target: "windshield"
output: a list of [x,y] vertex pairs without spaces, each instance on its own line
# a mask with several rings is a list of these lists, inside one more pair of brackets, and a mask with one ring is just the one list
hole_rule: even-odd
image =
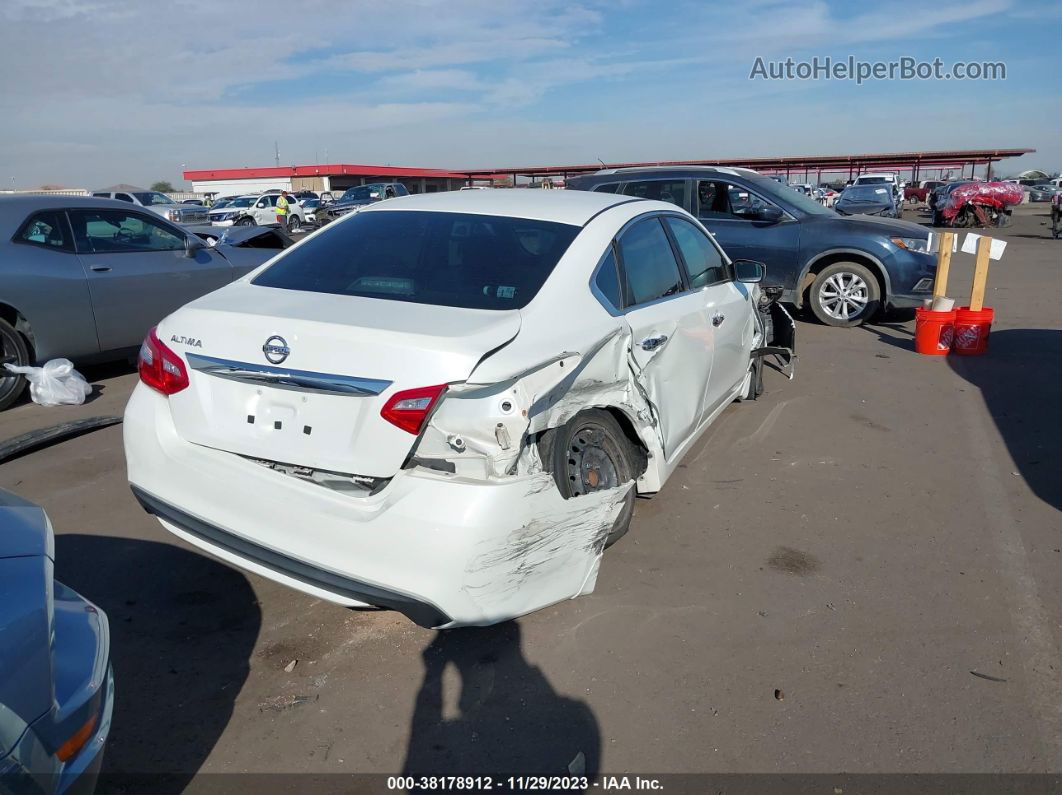
[[144,206],[161,205],[166,205],[175,204],[173,200],[161,193],[155,192],[138,192],[133,194],[138,201]]
[[752,176],[744,177],[750,185],[755,186],[756,190],[767,198],[784,206],[794,207],[804,213],[811,215],[835,215],[834,211],[825,207],[817,201],[809,197],[801,191],[793,189],[774,180],[760,176]]
[[371,193],[380,193],[380,186],[376,185],[365,185],[346,190],[339,201],[359,200],[371,198]]
[[859,177],[855,184],[862,185],[892,184],[892,180],[885,177]]
[[844,201],[854,201],[891,202],[889,189],[882,187],[869,186],[853,186],[846,189],[843,193],[841,199]]
[[221,199],[214,202],[211,209],[219,209],[227,206],[231,204],[232,200],[226,199]]
[[303,202],[302,206],[307,209],[312,208],[317,208],[320,204],[320,200],[316,199],[307,199]]
[[358,214],[311,237],[260,274],[252,283],[258,286],[466,308],[500,310],[520,309],[532,300],[578,233],[580,226],[500,216],[418,211],[372,211]]
[[232,208],[242,208],[251,206],[256,197],[240,197],[231,201],[231,202],[228,206]]

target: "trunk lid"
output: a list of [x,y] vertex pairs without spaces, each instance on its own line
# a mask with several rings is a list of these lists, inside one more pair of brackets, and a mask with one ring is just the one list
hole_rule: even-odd
[[484,355],[514,339],[520,327],[520,311],[477,310],[279,289],[236,283],[195,302],[166,319],[157,330],[160,340],[187,360],[190,386],[168,399],[178,435],[190,442],[254,458],[320,470],[372,477],[391,477],[399,470],[417,438],[380,417],[382,406],[397,391],[465,380]]

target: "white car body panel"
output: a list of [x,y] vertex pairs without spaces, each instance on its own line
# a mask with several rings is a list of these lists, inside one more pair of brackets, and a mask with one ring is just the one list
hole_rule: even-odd
[[[291,350],[283,368],[390,382],[375,396],[323,395],[229,380],[189,367],[190,387],[167,398],[140,383],[127,406],[125,436],[130,482],[141,498],[176,534],[209,553],[316,596],[350,606],[366,602],[393,606],[426,626],[491,624],[588,592],[594,588],[603,546],[629,491],[657,492],[711,421],[747,387],[751,349],[761,344],[754,288],[731,281],[687,292],[621,313],[610,312],[589,289],[592,274],[611,240],[630,221],[649,214],[686,214],[670,204],[589,192],[479,190],[398,198],[360,211],[430,210],[522,217],[584,226],[533,299],[520,310],[476,310],[262,287],[250,283],[260,270],[179,310],[161,323],[157,334],[188,362],[204,357],[264,365],[262,346],[273,334],[283,337]],[[648,452],[648,466],[635,483],[564,500],[541,462],[532,435],[559,426],[591,406],[621,412]],[[443,383],[450,385],[418,438],[391,425],[378,412],[394,391]],[[278,470],[277,463],[390,480],[379,492],[345,493]],[[351,214],[278,255],[272,263],[356,217]],[[653,334],[667,334],[668,343],[648,352],[637,343]],[[386,590],[388,600],[359,597],[358,587]],[[321,578],[349,578],[357,587],[321,585]],[[224,539],[256,546],[242,552]],[[408,597],[417,607],[395,605]]]

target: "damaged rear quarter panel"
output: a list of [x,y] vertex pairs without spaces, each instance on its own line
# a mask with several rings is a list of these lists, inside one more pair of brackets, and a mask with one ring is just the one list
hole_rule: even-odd
[[561,497],[550,475],[543,473],[526,479],[527,490],[520,509],[522,520],[518,527],[496,537],[481,539],[468,562],[462,588],[483,613],[483,625],[525,614],[557,602],[592,592],[595,586],[605,542],[621,510],[632,483],[566,500]]

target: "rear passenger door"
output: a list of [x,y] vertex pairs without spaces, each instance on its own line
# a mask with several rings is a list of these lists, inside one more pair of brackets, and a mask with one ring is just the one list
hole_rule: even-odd
[[69,212],[78,254],[87,276],[100,346],[103,351],[131,347],[140,343],[149,329],[180,306],[228,283],[233,276],[232,268],[223,256],[206,247],[198,249],[192,258],[185,255],[185,233],[150,214],[131,208],[125,209],[77,209]]
[[747,286],[734,280],[731,266],[727,263],[718,247],[696,224],[678,216],[665,216],[665,223],[675,243],[691,289],[699,293],[710,324],[709,332],[712,336],[713,366],[705,391],[703,415],[705,419],[731,400],[735,390],[743,381],[749,370],[754,318],[751,293]]
[[637,377],[656,413],[666,457],[670,460],[701,423],[705,392],[712,367],[713,339],[700,291],[690,292],[660,215],[654,215],[635,221],[621,232],[616,241],[618,276],[626,320],[631,332],[631,357],[638,372]]

